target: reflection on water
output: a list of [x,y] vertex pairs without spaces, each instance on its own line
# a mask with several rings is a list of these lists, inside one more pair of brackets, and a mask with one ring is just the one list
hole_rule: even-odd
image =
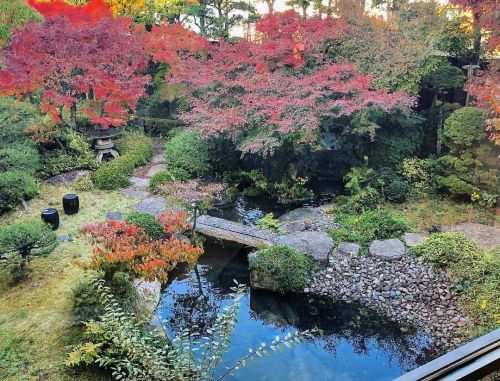
[[[334,303],[325,299],[299,295],[280,295],[275,293],[249,290],[243,299],[238,321],[229,351],[224,358],[224,363],[220,365],[219,372],[236,361],[251,347],[256,348],[262,341],[269,342],[277,335],[281,336],[289,332],[317,327],[324,331],[323,335],[283,353],[278,353],[234,374],[228,380],[254,381],[258,380],[281,381],[295,380],[299,381],[320,380],[389,380],[432,359],[433,355],[429,338],[414,329],[403,328],[372,311],[356,304]],[[249,284],[248,266],[245,253],[234,247],[225,247],[209,244],[197,267],[197,271],[193,270],[177,275],[163,294],[161,307],[158,312],[172,332],[194,324],[202,329],[209,327],[220,310],[231,301],[228,296],[234,279],[243,284]]]

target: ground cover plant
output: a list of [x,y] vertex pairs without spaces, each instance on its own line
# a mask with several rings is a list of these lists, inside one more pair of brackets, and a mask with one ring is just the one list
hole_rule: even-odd
[[499,305],[496,301],[500,295],[500,259],[498,247],[488,250],[483,250],[474,241],[459,233],[438,233],[430,236],[420,244],[411,249],[412,254],[420,256],[438,268],[448,270],[456,283],[455,290],[466,303],[474,317],[477,324],[474,334],[478,335],[493,329],[498,326],[500,313]]

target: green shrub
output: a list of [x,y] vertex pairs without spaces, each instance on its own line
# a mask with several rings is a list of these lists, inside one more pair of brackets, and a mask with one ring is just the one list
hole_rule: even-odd
[[42,177],[51,177],[63,173],[79,169],[86,169],[93,170],[98,167],[98,163],[94,156],[89,144],[83,136],[72,131],[64,131],[58,139],[64,148],[53,149],[52,146],[42,149],[41,162],[41,167],[39,173]]
[[32,145],[26,144],[14,144],[0,149],[0,172],[4,172],[10,170],[19,170],[33,175],[38,169],[40,164],[40,160],[38,152]]
[[211,170],[211,166],[209,162],[210,156],[208,143],[200,137],[196,131],[189,132],[181,132],[172,138],[165,146],[165,154],[167,162],[171,168],[180,168],[186,170],[189,174],[194,175],[201,176],[207,173]]
[[14,171],[0,172],[0,213],[12,209],[24,200],[29,200],[39,194],[39,187],[38,185],[30,174],[18,170]]
[[359,214],[354,214],[344,213],[334,214],[335,222],[339,223],[341,227],[329,229],[329,233],[337,244],[342,241],[355,242],[360,244],[362,248],[362,252],[366,253],[368,246],[373,240],[380,239],[399,238],[406,231],[410,230],[410,224],[401,214],[397,213],[390,209],[382,209],[378,210],[369,210]]
[[485,117],[482,111],[473,107],[464,107],[453,112],[444,122],[443,135],[445,144],[454,152],[462,151],[462,150],[470,148],[473,144],[485,136]]
[[[99,296],[96,292],[93,281],[102,277],[101,273],[92,273],[77,284],[72,290],[73,312],[76,320],[80,322],[86,322],[92,320],[98,320],[104,313],[104,307]],[[109,287],[120,307],[124,312],[129,313],[133,312],[137,302],[137,294],[128,274],[123,272],[116,272],[111,279],[105,282],[105,286]]]
[[152,156],[153,144],[150,138],[134,133],[130,133],[120,139],[118,146],[120,147],[121,156],[103,165],[93,173],[91,177],[93,182],[98,188],[110,190],[125,187],[129,185],[129,178],[132,174],[135,168],[148,162]]
[[410,186],[404,181],[396,179],[388,183],[384,188],[384,193],[386,200],[395,203],[404,203],[407,199],[407,197],[410,191]]
[[306,283],[313,269],[313,263],[311,258],[287,246],[272,246],[271,248],[258,251],[256,255],[250,256],[249,263],[250,269],[255,271],[267,278],[271,279],[275,282],[275,286],[278,291],[282,293],[298,291],[302,289]]
[[[481,250],[475,242],[460,233],[446,232],[431,235],[418,245],[410,249],[411,253],[417,256],[421,256],[438,268],[444,268],[458,264],[462,266],[466,265],[480,258],[481,254]],[[466,257],[468,263],[463,263]]]
[[155,136],[166,137],[170,135],[171,131],[184,125],[182,121],[175,119],[154,118],[150,117],[145,117],[141,120],[143,123],[144,133],[150,136]]
[[498,302],[500,298],[500,245],[488,251],[482,250],[474,241],[459,233],[446,232],[431,235],[421,243],[410,250],[412,254],[421,256],[438,268],[448,271],[456,284],[455,291],[459,293],[461,298],[474,318],[476,323],[475,335],[480,335],[495,329],[499,327],[500,306]]
[[0,148],[13,144],[29,140],[25,130],[35,123],[41,120],[41,116],[38,107],[28,102],[17,101],[10,97],[0,97]]
[[158,186],[165,184],[169,182],[180,181],[184,181],[189,180],[190,176],[188,172],[180,168],[171,168],[173,169],[163,170],[155,174],[150,180],[150,189],[154,192]]
[[0,229],[0,258],[6,261],[6,264],[9,265],[12,276],[15,281],[19,281],[25,278],[28,273],[26,264],[34,257],[41,256],[45,256],[51,253],[57,245],[58,241],[56,233],[49,228],[46,224],[40,221],[27,221],[13,224]]
[[138,155],[142,159],[135,165],[137,166],[144,165],[148,163],[152,156],[153,152],[153,142],[151,138],[147,137],[142,134],[138,133],[128,133],[124,135],[117,141],[116,146],[118,150],[122,156],[126,156],[132,154]]
[[436,174],[436,163],[431,159],[407,158],[398,166],[398,172],[407,183],[410,184],[411,190],[411,194],[415,196],[420,197],[426,195],[436,193],[436,182],[435,178]]
[[153,240],[160,239],[165,236],[163,225],[157,221],[155,217],[147,213],[131,213],[125,220],[143,229],[149,236]]
[[277,231],[281,225],[278,219],[274,217],[273,213],[269,213],[264,216],[264,217],[260,218],[257,224],[261,229],[263,229],[273,231]]
[[384,198],[383,194],[376,189],[371,187],[367,187],[354,195],[343,199],[339,199],[337,203],[337,208],[340,212],[349,213],[362,213],[362,212],[375,209],[384,203]]

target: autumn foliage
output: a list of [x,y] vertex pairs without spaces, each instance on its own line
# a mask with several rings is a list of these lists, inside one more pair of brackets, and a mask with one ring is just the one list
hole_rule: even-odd
[[54,121],[76,127],[77,105],[90,121],[105,128],[125,124],[129,111],[135,109],[138,99],[146,95],[144,87],[149,81],[149,76],[141,74],[147,63],[147,57],[143,50],[143,32],[138,28],[133,26],[130,19],[123,17],[113,18],[110,8],[100,0],[93,0],[83,7],[72,6],[63,2],[43,3],[30,2],[46,18],[43,23],[30,22],[23,30],[14,30],[10,43],[2,53],[0,57],[4,64],[3,68],[0,72],[0,94],[26,97],[41,93],[40,109],[51,115]]
[[329,63],[327,56],[330,45],[346,31],[346,24],[340,19],[301,18],[297,13],[291,11],[266,17],[257,23],[258,40],[254,42],[242,41],[232,44],[223,41],[207,46],[203,41],[176,27],[175,33],[182,34],[190,42],[187,49],[175,49],[175,57],[156,41],[164,34],[168,35],[173,30],[165,27],[158,28],[146,43],[147,49],[155,61],[171,65],[167,83],[184,86],[192,109],[181,115],[182,119],[207,134],[227,133],[238,141],[241,152],[270,154],[284,136],[294,136],[299,142],[312,143],[317,140],[319,127],[323,118],[336,118],[373,107],[389,110],[395,107],[408,107],[412,100],[403,93],[374,90],[371,85],[372,76],[361,74],[355,66],[345,63]]
[[93,243],[97,244],[93,251],[90,267],[97,269],[107,269],[117,266],[123,266],[135,274],[149,280],[156,279],[164,283],[168,280],[168,272],[174,268],[178,263],[194,264],[203,252],[203,248],[185,241],[174,234],[190,229],[190,224],[185,213],[181,212],[177,213],[168,212],[158,218],[169,238],[157,240],[153,240],[141,229],[131,223],[119,221],[107,221],[85,225],[82,229],[82,233],[88,236]]

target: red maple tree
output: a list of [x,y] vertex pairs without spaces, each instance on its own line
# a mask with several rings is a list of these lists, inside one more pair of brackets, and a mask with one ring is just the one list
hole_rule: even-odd
[[[99,0],[94,0],[84,7],[70,6],[63,2],[31,4],[46,17],[43,23],[30,22],[24,29],[13,32],[11,41],[0,55],[4,65],[0,73],[0,94],[28,97],[41,93],[40,109],[51,115],[55,121],[76,128],[77,104],[82,113],[86,114],[90,121],[104,128],[122,125],[126,120],[129,111],[135,109],[138,99],[145,96],[145,86],[149,81],[149,76],[142,74],[147,64],[147,57],[143,50],[144,38],[142,31],[131,24],[131,20],[123,17],[113,18],[108,7]],[[64,119],[69,112],[69,121]]]
[[[329,48],[346,30],[346,24],[340,19],[302,18],[291,10],[282,14],[274,14],[266,17],[257,23],[258,40],[254,42],[243,41],[233,44],[225,42],[210,45],[205,55],[195,51],[188,54],[176,54],[175,63],[166,79],[170,84],[183,85],[187,91],[191,110],[180,115],[182,119],[207,134],[228,133],[239,142],[239,147],[243,153],[250,152],[271,153],[284,136],[293,136],[297,141],[311,143],[317,140],[321,121],[327,118],[336,118],[373,107],[389,110],[397,106],[407,107],[413,101],[403,93],[390,93],[386,91],[372,89],[370,84],[372,77],[359,72],[355,66],[345,63],[331,63],[327,57]],[[148,50],[157,61],[168,63],[175,62],[169,56],[167,61],[153,49]],[[168,33],[167,29],[157,31]]]

